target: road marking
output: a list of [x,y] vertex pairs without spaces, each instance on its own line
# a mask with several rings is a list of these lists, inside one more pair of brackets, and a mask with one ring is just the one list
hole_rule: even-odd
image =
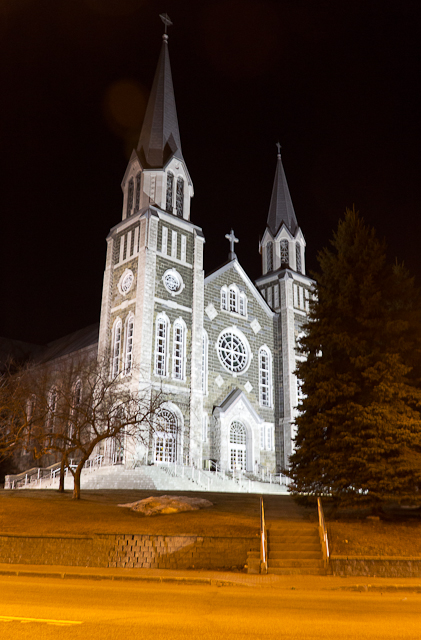
[[81,621],[60,620],[54,619],[44,619],[23,617],[13,616],[0,616],[0,622],[2,621],[6,622],[10,621],[29,622],[39,622],[48,624],[63,625],[76,625],[84,623]]

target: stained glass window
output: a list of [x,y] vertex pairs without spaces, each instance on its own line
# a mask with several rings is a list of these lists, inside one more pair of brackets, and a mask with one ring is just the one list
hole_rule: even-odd
[[184,199],[184,182],[183,178],[179,177],[177,180],[176,199],[176,208],[177,216],[181,218],[183,218]]
[[134,189],[134,183],[133,178],[130,178],[128,185],[127,207],[127,212],[126,214],[128,218],[131,215],[133,207]]
[[170,172],[168,172],[167,177],[167,182],[166,203],[166,211],[170,213],[173,213],[173,191],[174,175]]

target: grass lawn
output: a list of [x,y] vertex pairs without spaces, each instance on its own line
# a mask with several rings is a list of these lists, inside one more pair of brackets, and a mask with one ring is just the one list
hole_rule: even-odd
[[392,556],[421,557],[421,513],[417,510],[405,510],[398,507],[385,508],[385,519],[379,520],[366,519],[370,512],[360,510],[341,512],[330,516],[328,509],[325,510],[331,554],[349,556]]
[[[166,492],[128,490],[82,491],[81,500],[73,502],[70,491],[60,495],[57,491],[43,490],[31,490],[7,491],[1,490],[0,495],[0,533],[35,535],[55,534],[80,535],[87,535],[95,533],[103,533],[188,534],[224,536],[232,537],[257,535],[259,531],[259,497],[252,494],[197,493],[198,497],[204,497],[213,503],[212,507],[196,511],[148,517],[117,506],[155,495],[164,495]],[[176,492],[176,495],[196,495],[191,492]]]
[[[0,534],[43,535],[63,534],[68,535],[90,535],[96,533],[162,534],[173,535],[190,534],[212,536],[258,536],[260,527],[259,496],[254,494],[240,494],[175,492],[180,495],[204,497],[214,503],[211,508],[177,514],[146,517],[118,505],[165,493],[156,491],[116,490],[82,491],[81,501],[72,501],[71,492],[63,494],[48,490],[8,491],[0,490]],[[386,510],[387,520],[366,520],[367,512],[355,510],[330,513],[328,504],[324,504],[331,554],[350,556],[404,556],[421,557],[421,512],[395,508]],[[285,496],[264,496],[267,521],[282,519],[284,524],[297,528],[297,517],[317,525],[317,511],[313,508],[307,510],[295,505],[292,498]]]

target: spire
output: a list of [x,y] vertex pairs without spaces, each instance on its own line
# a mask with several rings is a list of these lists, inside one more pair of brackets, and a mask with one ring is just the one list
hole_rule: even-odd
[[267,225],[273,236],[275,236],[283,222],[294,237],[298,227],[298,225],[287,182],[282,163],[279,142],[277,144],[278,150],[276,171],[267,221]]
[[141,162],[145,168],[162,168],[173,155],[183,161],[174,94],[168,49],[168,37],[166,31],[171,22],[166,14],[160,16],[165,25],[165,31],[160,55],[146,111],[137,149]]

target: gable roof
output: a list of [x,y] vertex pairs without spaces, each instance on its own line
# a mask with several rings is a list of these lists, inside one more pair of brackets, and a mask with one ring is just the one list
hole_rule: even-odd
[[76,352],[89,347],[93,347],[98,344],[99,330],[99,323],[96,323],[65,336],[47,344],[37,355],[34,360],[38,363],[45,363]]
[[214,407],[214,413],[225,413],[234,407],[238,402],[242,401],[253,418],[257,423],[263,423],[263,418],[259,416],[249,400],[243,391],[237,388],[236,388],[230,392],[219,405]]
[[207,284],[212,282],[226,272],[232,269],[239,275],[250,292],[266,314],[273,319],[277,314],[269,306],[259,291],[241,266],[236,258],[228,262],[205,277],[204,282],[205,288]]

